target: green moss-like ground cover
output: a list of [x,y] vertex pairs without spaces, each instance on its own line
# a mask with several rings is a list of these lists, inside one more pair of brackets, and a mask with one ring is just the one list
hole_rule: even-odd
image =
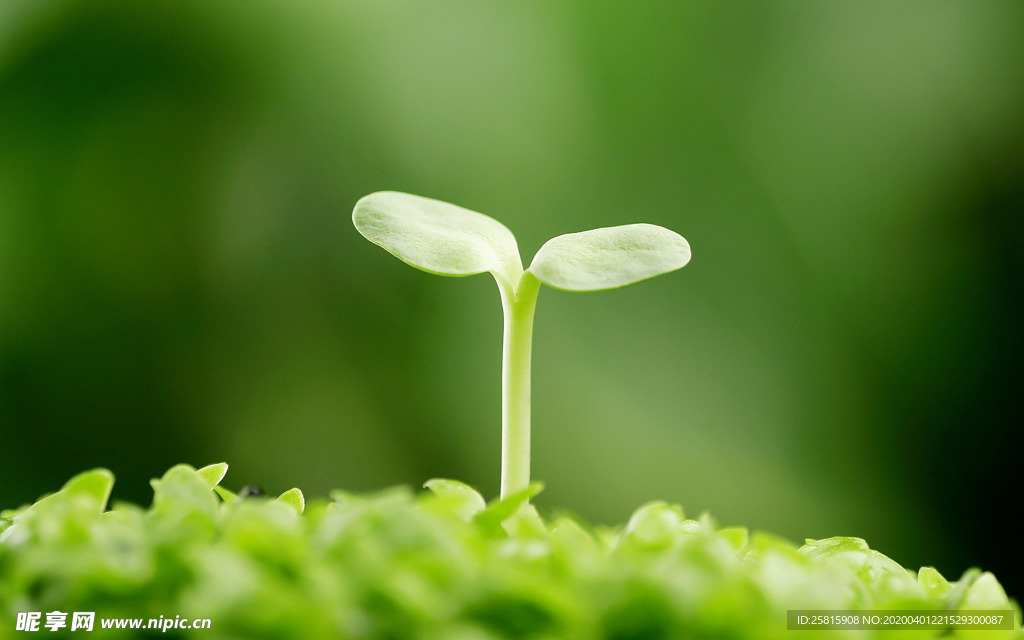
[[[433,638],[459,640],[498,638],[977,638],[987,640],[1021,639],[1020,612],[991,574],[973,570],[951,583],[930,567],[910,572],[856,538],[829,538],[797,546],[767,534],[717,526],[710,518],[686,519],[679,507],[660,503],[645,504],[621,529],[590,528],[565,517],[544,520],[526,501],[536,488],[487,505],[473,489],[454,481],[434,480],[423,493],[400,488],[362,497],[341,492],[305,505],[295,490],[280,498],[239,498],[218,486],[227,465],[198,469],[179,464],[154,483],[154,501],[149,508],[117,503],[106,509],[114,477],[104,469],[85,472],[34,505],[0,513],[0,637],[35,637],[17,629],[19,613],[41,612],[40,635],[75,637],[314,638]],[[786,631],[787,609],[1012,609],[1016,630]],[[210,619],[209,630],[101,630],[101,619]],[[51,631],[43,626],[50,612],[96,612],[94,631]]]

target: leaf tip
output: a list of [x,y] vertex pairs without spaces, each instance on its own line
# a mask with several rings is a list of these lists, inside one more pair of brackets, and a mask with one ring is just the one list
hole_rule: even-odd
[[304,512],[305,503],[304,496],[299,488],[292,488],[280,495],[277,499],[278,502],[282,502],[291,505],[300,515]]

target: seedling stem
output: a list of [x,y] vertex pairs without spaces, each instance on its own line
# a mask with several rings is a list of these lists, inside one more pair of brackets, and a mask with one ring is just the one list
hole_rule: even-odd
[[529,271],[523,273],[515,292],[499,283],[504,315],[502,388],[502,452],[501,497],[526,489],[530,480],[531,353],[534,315],[540,283]]

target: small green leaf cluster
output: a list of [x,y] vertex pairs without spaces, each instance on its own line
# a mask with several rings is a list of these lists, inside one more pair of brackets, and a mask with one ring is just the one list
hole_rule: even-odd
[[[810,541],[800,547],[770,535],[716,525],[708,516],[688,520],[679,507],[655,501],[638,509],[623,528],[588,527],[567,516],[542,518],[529,500],[541,489],[536,484],[489,504],[469,486],[450,480],[431,480],[422,493],[401,487],[366,496],[340,492],[307,503],[296,488],[277,498],[239,496],[218,486],[227,465],[197,469],[179,464],[154,483],[154,502],[148,508],[118,502],[106,509],[114,477],[104,469],[77,475],[60,491],[24,508],[0,512],[0,637],[13,636],[18,611],[96,611],[97,618],[183,616],[211,619],[211,629],[167,632],[167,637],[226,638],[435,638],[457,640],[509,638],[786,638],[786,609],[1016,609],[991,574],[972,570],[952,583],[930,568],[910,572],[855,537]],[[814,638],[1021,638],[1018,608],[1016,631],[828,631],[812,632]],[[94,635],[130,637],[126,631],[96,629]]]

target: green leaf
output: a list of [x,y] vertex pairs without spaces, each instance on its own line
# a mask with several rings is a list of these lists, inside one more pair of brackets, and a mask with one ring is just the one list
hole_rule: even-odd
[[817,540],[808,539],[805,544],[799,551],[800,555],[813,559],[823,559],[839,564],[843,564],[853,571],[867,584],[872,584],[884,579],[889,574],[905,577],[907,573],[902,566],[878,551],[870,549],[865,540],[854,537],[833,537],[825,539]]
[[172,512],[181,506],[196,510],[211,517],[215,516],[218,506],[218,501],[211,491],[207,479],[203,477],[190,465],[180,464],[171,468],[159,479],[150,480],[154,490],[153,512]]
[[303,513],[305,506],[304,496],[299,488],[293,488],[280,495],[277,499],[277,501],[290,505],[301,515]]
[[493,501],[483,510],[474,515],[474,521],[487,532],[493,534],[503,532],[502,523],[517,513],[521,507],[543,490],[543,483],[537,482],[532,482],[523,490],[513,493],[502,499]]
[[48,505],[71,499],[76,499],[88,501],[97,513],[101,513],[106,507],[114,482],[114,477],[110,470],[99,468],[78,474],[66,482],[60,491],[39,500],[30,510],[46,509]]
[[13,535],[26,535],[19,525],[23,519],[37,517],[44,518],[49,514],[60,514],[68,509],[77,510],[95,516],[100,516],[106,508],[114,482],[114,475],[107,469],[97,468],[76,475],[65,483],[61,490],[41,498],[34,504],[25,509],[14,512],[5,509],[4,517],[0,519],[0,541],[7,540]]
[[60,492],[70,496],[86,496],[95,501],[98,511],[102,512],[105,508],[115,481],[112,473],[108,469],[98,468],[77,475],[68,481]]
[[555,237],[543,245],[534,258],[528,270],[539,280],[554,288],[571,291],[595,291],[622,287],[681,268],[689,262],[691,254],[687,241],[679,234],[659,226],[641,223],[597,229]]
[[229,505],[234,503],[238,499],[237,494],[231,491],[220,486],[214,486],[213,491],[221,498],[224,503]]
[[535,506],[525,501],[516,512],[502,522],[502,527],[511,537],[521,539],[539,539],[547,537],[548,531]]
[[217,463],[198,469],[197,473],[208,483],[211,490],[218,485],[225,475],[228,469],[227,463]]
[[513,234],[504,225],[485,215],[444,202],[400,192],[377,192],[364,197],[357,202],[353,214],[354,225],[363,236],[408,264],[434,274],[452,276],[464,276],[490,272],[508,287],[514,288],[523,271],[517,244]]
[[592,567],[600,560],[601,547],[598,541],[582,526],[571,518],[563,516],[557,519],[552,525],[550,535],[552,548],[556,555],[561,557],[561,561],[570,567],[569,571],[577,571],[583,564]]
[[669,504],[662,501],[654,501],[641,506],[633,513],[623,532],[622,541],[647,549],[661,549],[672,545],[682,531],[684,516],[682,509],[679,505]]
[[750,537],[749,530],[745,527],[728,527],[718,530],[718,534],[728,542],[736,552],[741,552],[747,547]]
[[951,608],[960,608],[968,590],[979,577],[981,573],[980,569],[973,567],[967,569],[957,581],[951,585],[952,588],[946,596],[948,602]]
[[952,590],[952,586],[934,567],[921,567],[918,573],[918,582],[924,590],[926,595],[930,598],[936,598],[944,596]]
[[993,574],[988,571],[980,574],[968,589],[959,607],[961,609],[975,610],[980,609],[998,609],[1009,608],[1010,604],[1003,588]]
[[433,493],[438,503],[446,510],[457,515],[461,519],[467,521],[471,520],[475,514],[483,510],[486,506],[485,500],[477,491],[468,485],[454,480],[435,478],[425,482],[424,487]]

